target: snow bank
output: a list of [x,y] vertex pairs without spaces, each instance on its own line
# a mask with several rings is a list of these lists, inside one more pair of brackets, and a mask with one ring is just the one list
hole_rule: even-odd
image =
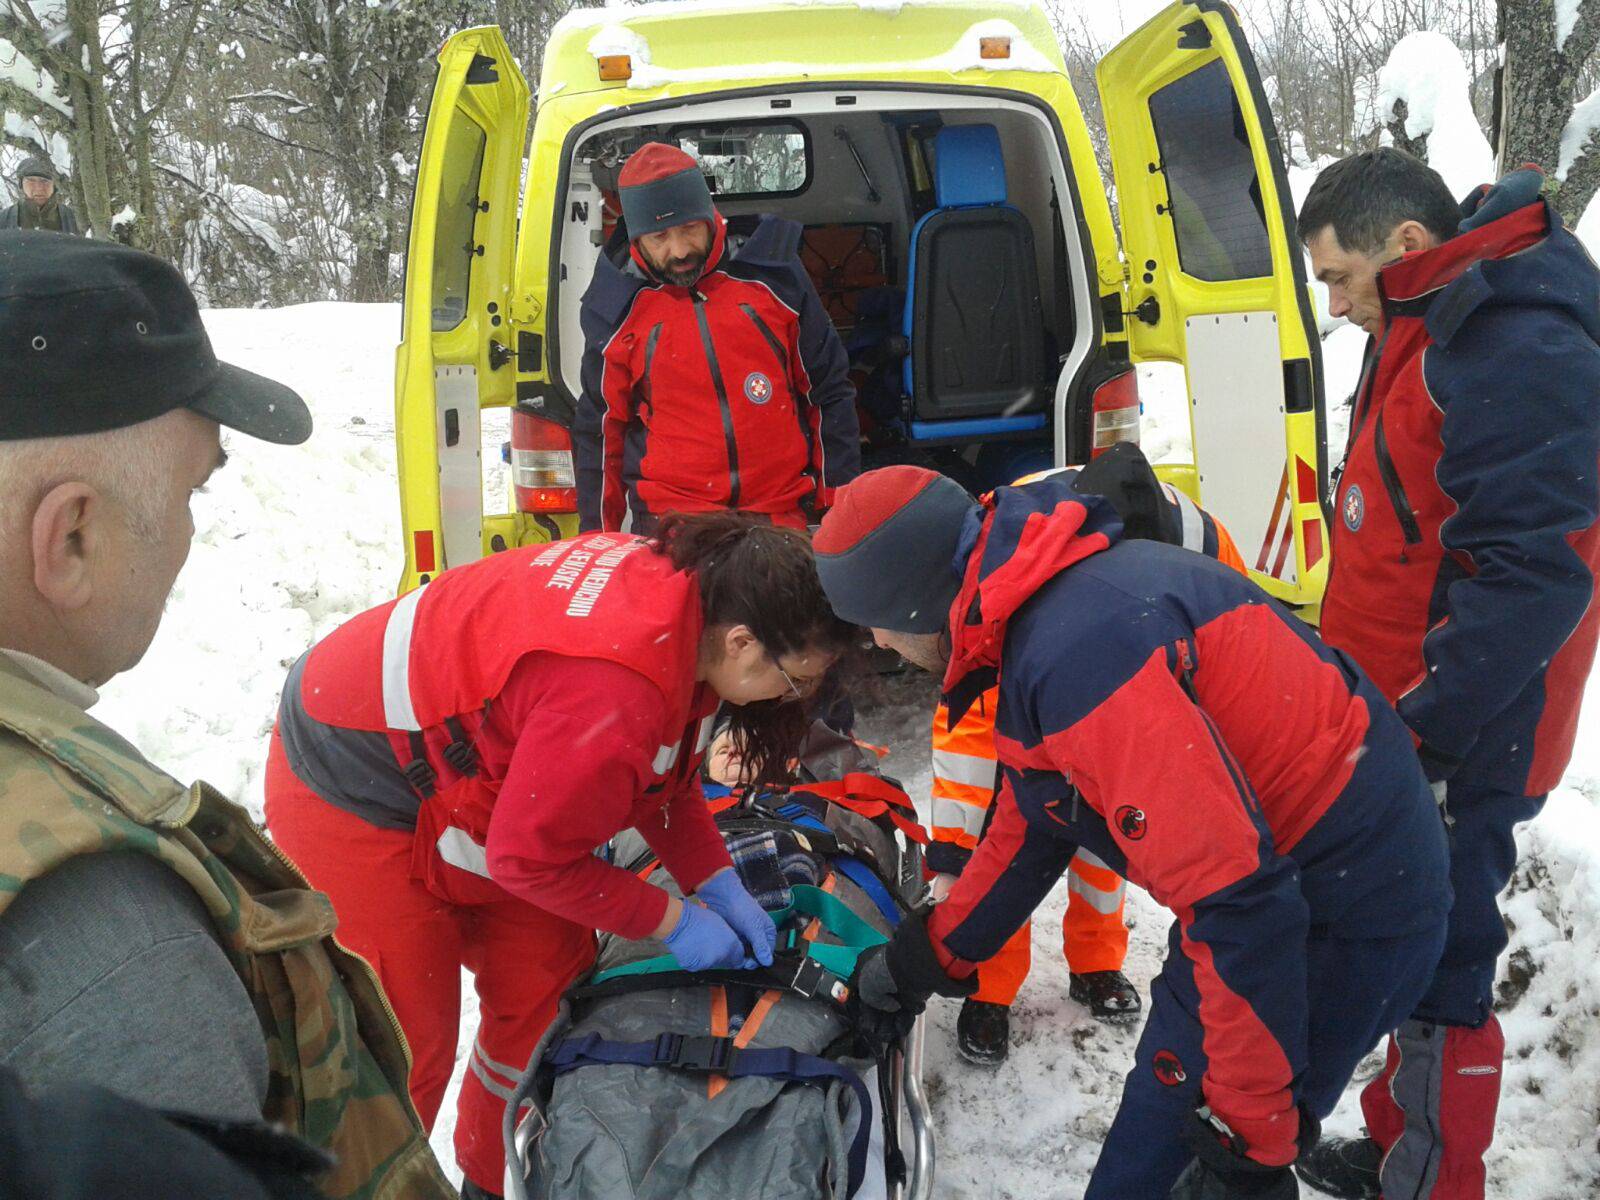
[[1406,135],[1415,138],[1427,135],[1427,160],[1459,198],[1493,177],[1494,157],[1470,104],[1468,72],[1458,49],[1445,35],[1430,31],[1419,31],[1402,38],[1394,47],[1379,77],[1378,107],[1384,121],[1391,119],[1396,102],[1407,103]]
[[1576,235],[1584,242],[1592,256],[1600,259],[1600,195],[1590,203],[1575,229]]
[[1575,107],[1562,134],[1559,150],[1559,160],[1555,175],[1556,179],[1564,181],[1571,168],[1582,154],[1585,146],[1600,128],[1600,89],[1596,89]]
[[[399,332],[399,307],[319,304],[279,310],[206,312],[205,319],[220,358],[279,378],[301,391],[314,411],[317,432],[305,447],[284,448],[229,435],[230,461],[198,503],[196,541],[155,645],[140,667],[109,684],[97,713],[180,777],[205,776],[261,814],[261,764],[284,675],[300,652],[351,614],[391,597],[401,569],[392,423],[392,351]],[[1516,927],[1503,1015],[1510,1053],[1499,1138],[1490,1160],[1491,1194],[1509,1200],[1600,1194],[1594,1147],[1600,1050],[1600,687],[1591,686],[1575,760],[1564,786],[1525,834],[1519,875],[1506,909]],[[934,1001],[926,1077],[938,1127],[940,1200],[1002,1200],[1081,1194],[1111,1120],[1139,1030],[1100,1026],[1070,1001],[1058,930],[1068,894],[1058,887],[1034,921],[1034,969],[1014,1012],[1014,1048],[1010,1061],[994,1072],[971,1067],[953,1053],[956,1003]],[[923,802],[930,784],[928,736],[935,684],[927,675],[886,679],[882,698],[862,705],[864,738],[892,748],[886,766]],[[1140,368],[1147,448],[1162,440],[1179,456],[1189,442],[1181,370]],[[1168,917],[1140,891],[1129,889],[1131,947],[1126,972],[1143,989],[1160,966]],[[1325,341],[1332,445],[1343,445],[1333,412],[1353,384],[1364,336],[1347,326]],[[431,1141],[446,1165],[453,1163],[454,1094],[445,1103]],[[475,1030],[476,999],[466,986],[458,1074]],[[1359,1120],[1353,1088],[1332,1125],[1348,1132]]]

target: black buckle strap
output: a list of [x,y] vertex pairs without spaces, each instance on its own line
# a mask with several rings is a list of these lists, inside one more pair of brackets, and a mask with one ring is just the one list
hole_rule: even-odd
[[733,1038],[666,1033],[657,1036],[652,1065],[706,1073],[726,1073],[731,1069],[739,1054]]
[[476,753],[461,722],[455,717],[447,717],[444,724],[454,740],[443,749],[442,756],[451,768],[464,777],[473,777],[478,774],[479,768]]
[[807,999],[824,999],[842,1007],[848,998],[849,989],[845,981],[811,957],[803,954],[795,956],[776,955],[770,969],[771,974],[777,977],[786,989]]
[[426,759],[426,744],[421,731],[408,731],[408,739],[413,759],[402,768],[402,773],[412,788],[425,800],[431,798],[437,785],[437,775]]

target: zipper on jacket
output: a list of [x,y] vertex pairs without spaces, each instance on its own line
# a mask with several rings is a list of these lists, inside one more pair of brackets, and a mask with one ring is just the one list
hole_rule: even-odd
[[1407,547],[1420,544],[1422,540],[1420,526],[1410,505],[1389,451],[1381,412],[1375,416],[1374,437],[1374,450],[1378,468],[1390,501],[1401,527],[1404,541],[1400,557],[1402,562],[1408,562]]
[[[796,393],[794,409],[803,443],[806,451],[806,467],[803,473],[812,484],[812,501],[820,500],[821,482],[821,467],[816,461],[816,444],[808,420],[809,397]],[[789,378],[789,361],[787,351],[771,329],[751,304],[741,303],[740,308],[756,328],[776,357],[784,374],[786,382],[793,390],[793,380]]]
[[739,307],[754,325],[778,360],[781,369],[787,376],[788,368],[788,359],[786,351],[773,332],[756,311],[753,306],[747,303],[740,303]]
[[730,481],[728,507],[738,509],[741,491],[738,461],[738,453],[731,410],[725,382],[719,365],[704,308],[706,297],[697,289],[690,291],[701,339],[719,404],[728,460]]
[[644,365],[641,377],[644,384],[645,402],[653,411],[653,387],[651,383],[653,362],[664,323],[659,321],[652,328],[647,337],[644,358]]

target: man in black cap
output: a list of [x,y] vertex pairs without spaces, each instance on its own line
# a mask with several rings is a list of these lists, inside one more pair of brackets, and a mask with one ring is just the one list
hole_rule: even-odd
[[53,165],[44,157],[34,156],[23,160],[17,174],[20,197],[16,203],[0,211],[0,229],[38,229],[72,235],[78,234],[80,229],[75,213],[57,194],[57,177]]
[[149,646],[193,535],[189,498],[224,461],[220,425],[281,445],[303,442],[312,431],[308,408],[290,388],[215,359],[192,294],[176,269],[156,257],[120,245],[21,230],[0,234],[0,606],[0,1064],[33,1090],[91,1082],[147,1104],[214,1123],[271,1122],[309,1139],[341,1161],[317,1183],[328,1196],[452,1197],[407,1098],[405,1053],[369,969],[334,945],[332,907],[266,843],[245,812],[203,784],[183,786],[86,713],[98,686],[136,664]]

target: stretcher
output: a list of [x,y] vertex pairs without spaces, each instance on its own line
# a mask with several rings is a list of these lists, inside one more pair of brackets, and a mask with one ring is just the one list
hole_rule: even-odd
[[[923,1022],[897,1045],[870,1048],[855,1037],[846,1013],[847,983],[859,952],[886,940],[896,923],[923,899],[922,834],[903,791],[875,775],[853,775],[840,782],[799,786],[792,791],[730,796],[715,818],[741,877],[779,927],[774,966],[752,971],[684,972],[659,943],[602,935],[594,969],[571,987],[512,1094],[505,1125],[508,1198],[532,1200],[923,1200],[932,1195],[936,1144],[922,1082]],[[629,832],[612,844],[613,862],[674,890],[641,839]]]

